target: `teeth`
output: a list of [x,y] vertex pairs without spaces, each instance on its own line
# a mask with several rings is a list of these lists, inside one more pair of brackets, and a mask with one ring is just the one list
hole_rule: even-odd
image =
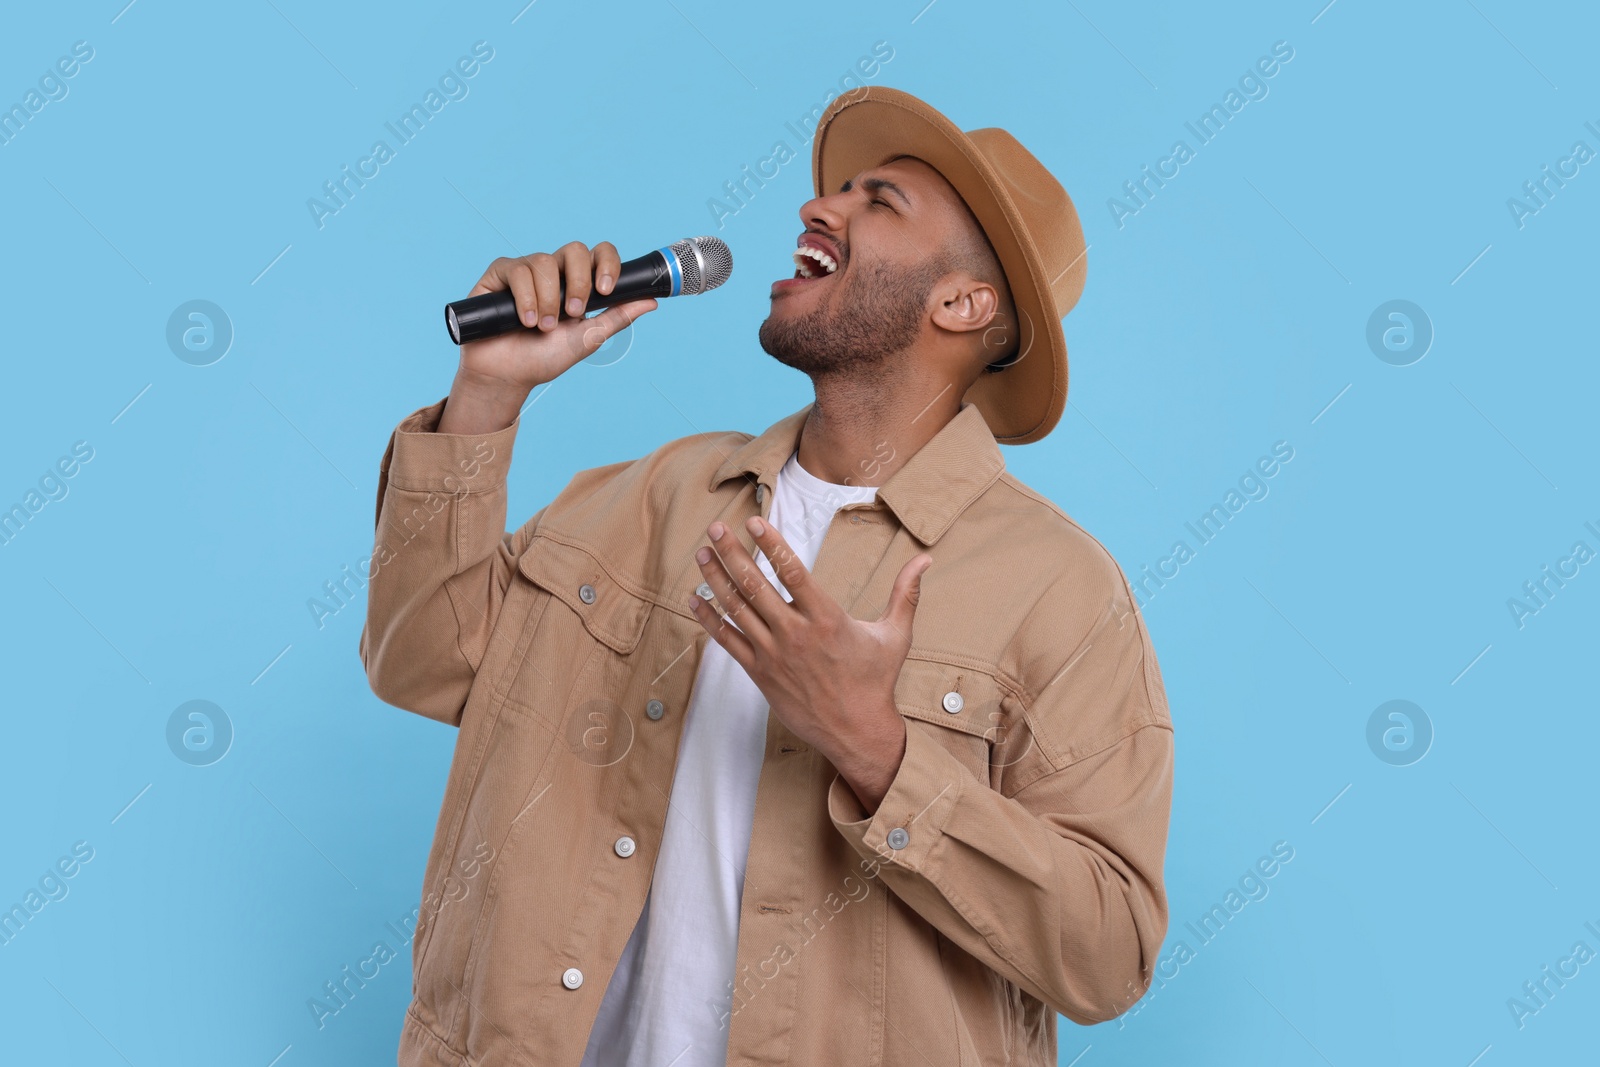
[[[800,246],[793,255],[798,268],[808,278],[819,277],[834,273],[837,269],[837,263],[833,258],[820,250],[810,246]],[[819,265],[822,269],[821,274],[816,270]]]

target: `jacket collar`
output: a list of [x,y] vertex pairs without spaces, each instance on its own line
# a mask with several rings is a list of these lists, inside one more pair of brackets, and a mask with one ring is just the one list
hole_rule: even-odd
[[[1006,464],[992,433],[975,404],[964,402],[959,411],[878,490],[877,497],[925,547],[936,543],[963,511],[998,479]],[[712,491],[734,476],[752,476],[771,492],[778,472],[797,448],[805,421],[815,401],[778,421],[733,451],[715,471],[708,487]]]

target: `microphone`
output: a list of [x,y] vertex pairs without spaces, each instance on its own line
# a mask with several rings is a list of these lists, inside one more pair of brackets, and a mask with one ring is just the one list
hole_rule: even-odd
[[[637,299],[699,294],[721,286],[732,275],[732,253],[720,238],[703,236],[681,240],[622,264],[610,294],[591,293],[584,312],[592,312]],[[455,301],[444,306],[447,328],[453,342],[458,345],[518,329],[531,330],[519,320],[512,291],[501,290]],[[561,304],[565,302],[565,283],[561,287]]]

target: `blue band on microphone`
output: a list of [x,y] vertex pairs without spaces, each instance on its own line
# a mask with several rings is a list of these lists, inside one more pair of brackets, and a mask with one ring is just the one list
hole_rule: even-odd
[[681,275],[676,256],[668,245],[658,249],[668,266],[671,277],[671,291],[668,296],[676,296],[681,294]]

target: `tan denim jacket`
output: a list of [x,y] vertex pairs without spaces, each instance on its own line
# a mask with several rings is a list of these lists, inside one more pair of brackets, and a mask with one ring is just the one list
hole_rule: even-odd
[[[866,502],[844,506],[827,527],[813,575],[856,618],[877,619],[900,569],[922,549],[932,554],[894,699],[907,724],[905,755],[888,793],[870,818],[834,767],[769,714],[739,921],[736,983],[724,1005],[707,1005],[729,1028],[728,1063],[886,1067],[1056,1063],[1056,1012],[1084,1025],[1120,1015],[1147,987],[1169,918],[1162,874],[1173,773],[1173,733],[1156,656],[1124,576],[1108,551],[1053,504],[1012,477],[978,409],[968,404]],[[582,471],[535,517],[506,534],[506,481],[517,425],[486,435],[437,434],[443,400],[400,422],[380,465],[375,545],[360,652],[372,690],[386,702],[459,728],[413,945],[414,991],[400,1042],[401,1066],[579,1065],[601,998],[650,888],[691,687],[709,637],[685,605],[703,581],[693,555],[716,518],[753,547],[743,519],[769,511],[776,474],[795,448],[810,404],[757,435],[726,431],[674,439],[643,458]]]

